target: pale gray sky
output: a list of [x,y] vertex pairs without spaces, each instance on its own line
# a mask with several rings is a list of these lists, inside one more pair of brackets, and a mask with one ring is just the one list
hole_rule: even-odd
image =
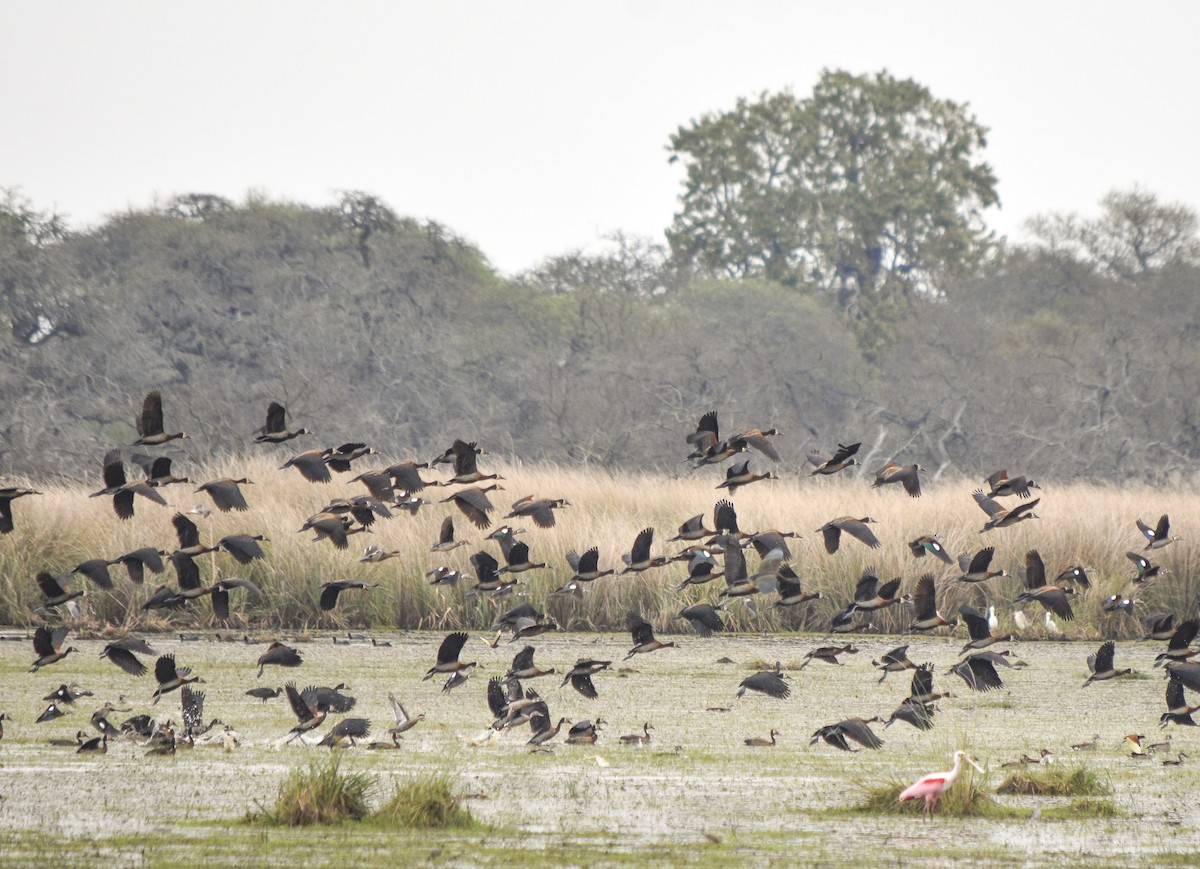
[[787,88],[806,95],[823,67],[911,76],[938,96],[966,103],[990,132],[986,156],[999,178],[1003,209],[990,215],[992,227],[1011,236],[1031,214],[1068,210],[1091,212],[1104,192],[1138,184],[1167,200],[1200,207],[1196,88],[1200,83],[1200,4],[1185,2],[802,3],[798,2],[439,2],[168,2],[4,0],[0,8],[0,118],[0,186],[19,186],[36,206],[66,213],[75,227],[182,192],[216,193],[240,201],[250,189],[311,204],[331,203],[339,190],[360,189],[379,195],[400,214],[437,220],[477,245],[503,272],[515,272],[619,230],[661,239],[677,205],[683,171],[666,163],[668,135],[702,113],[730,108],[738,97]]

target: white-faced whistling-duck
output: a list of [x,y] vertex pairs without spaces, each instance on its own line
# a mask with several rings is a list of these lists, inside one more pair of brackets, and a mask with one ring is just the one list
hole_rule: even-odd
[[348,473],[351,469],[351,463],[358,458],[378,453],[376,449],[360,442],[349,442],[341,445],[335,449],[329,449],[323,457],[323,461],[334,471],[341,473]]
[[977,653],[969,656],[962,661],[952,666],[950,671],[962,677],[970,689],[983,692],[1001,688],[1004,684],[995,667],[995,658],[985,657],[988,653]]
[[356,740],[368,738],[370,731],[370,723],[368,719],[355,717],[342,719],[328,731],[324,738],[320,741],[319,745],[332,748],[339,747],[343,740],[347,740],[353,748],[356,744]]
[[1091,674],[1082,686],[1086,687],[1094,682],[1108,680],[1132,673],[1133,669],[1116,669],[1114,665],[1115,651],[1115,643],[1110,640],[1102,644],[1094,656],[1089,656],[1088,663]]
[[1032,510],[1040,502],[1040,498],[1025,502],[1006,510],[996,501],[986,495],[982,489],[975,489],[972,494],[976,502],[989,518],[981,529],[981,533],[997,528],[1008,527],[1027,519],[1039,518]]
[[44,597],[43,602],[36,612],[41,613],[67,603],[83,595],[83,590],[68,592],[55,576],[45,571],[36,574],[35,579]]
[[653,652],[665,648],[676,648],[675,642],[662,642],[655,638],[651,624],[643,619],[638,613],[634,612],[628,617],[628,629],[630,630],[634,646],[626,655],[625,661],[637,654],[643,654]]
[[360,482],[364,484],[373,498],[383,502],[393,503],[395,499],[396,492],[392,477],[385,471],[373,471],[371,472],[364,472],[353,478],[349,482]]
[[603,719],[597,718],[595,722],[588,720],[577,722],[572,725],[565,740],[566,744],[595,744],[598,738],[599,731],[603,723]]
[[539,618],[522,617],[516,620],[512,627],[513,635],[508,642],[512,643],[519,640],[541,635],[545,633],[559,630],[558,625],[552,620],[543,620]]
[[732,536],[740,541],[750,536],[747,532],[740,532],[736,510],[732,502],[727,499],[723,499],[714,505],[714,539],[709,542],[714,543],[722,535]]
[[377,545],[372,544],[365,547],[363,556],[356,560],[360,563],[378,563],[403,554],[401,550],[385,550]]
[[914,702],[925,703],[931,703],[939,699],[951,697],[950,692],[939,692],[935,690],[933,680],[934,665],[930,662],[916,666],[910,684],[910,692],[909,699]]
[[854,457],[861,446],[861,441],[848,445],[838,444],[838,449],[833,455],[827,458],[815,451],[809,453],[807,459],[815,468],[809,475],[830,475],[835,474],[858,463]]
[[259,543],[268,539],[263,535],[234,534],[225,536],[218,541],[215,548],[232,556],[241,564],[248,564],[255,560],[265,559],[265,552]]
[[705,584],[716,578],[724,575],[725,570],[716,559],[711,551],[707,549],[695,549],[689,557],[688,570],[688,575],[675,590],[680,591],[690,586],[697,586]]
[[148,393],[144,399],[141,414],[136,420],[139,436],[132,445],[151,446],[162,445],[172,440],[190,437],[186,432],[170,433],[165,432],[163,422],[163,413],[161,395],[157,389]]
[[152,487],[160,488],[176,484],[184,484],[193,482],[188,478],[174,475],[172,468],[172,459],[167,456],[151,456],[143,454],[134,454],[129,458],[144,470],[146,477],[145,482]]
[[830,627],[826,635],[872,631],[875,626],[869,622],[859,622],[854,619],[858,612],[853,603],[835,614],[831,620]]
[[970,605],[962,605],[959,610],[963,622],[966,626],[971,639],[962,649],[963,653],[973,650],[983,649],[996,643],[1012,641],[1012,634],[1000,635],[993,634],[990,629],[988,617]]
[[751,747],[774,747],[776,744],[776,737],[781,734],[776,730],[772,728],[769,734],[769,738],[755,737],[748,737],[743,740],[745,745]]
[[965,751],[955,751],[953,768],[948,771],[930,773],[905,789],[898,796],[899,802],[915,799],[923,799],[925,812],[931,820],[941,795],[952,787],[959,775],[964,761],[970,764],[982,774],[983,771],[969,756]]
[[598,547],[591,547],[581,555],[576,554],[573,550],[566,554],[566,558],[573,572],[571,581],[584,582],[592,582],[605,576],[609,576],[615,573],[614,569],[600,570],[598,566],[599,556]]
[[736,541],[726,535],[722,540],[724,552],[724,574],[727,585],[720,593],[721,597],[727,599],[752,595],[759,593],[760,589],[752,577],[748,576],[745,554]]
[[549,723],[549,719],[540,715],[531,717],[530,724],[534,735],[528,740],[527,745],[543,745],[554,739],[560,731],[561,727],[564,723],[570,723],[569,719],[562,717],[552,728]]
[[721,619],[718,612],[720,605],[714,606],[706,602],[700,602],[687,607],[678,614],[677,618],[686,619],[701,637],[709,637],[716,631],[721,631],[725,629],[724,623]]
[[927,631],[946,626],[952,626],[958,623],[956,619],[946,619],[937,611],[937,593],[935,581],[932,574],[924,574],[919,578],[913,600],[916,612],[915,617],[908,629],[911,632]]
[[313,433],[303,427],[295,431],[288,431],[286,423],[286,406],[272,400],[268,406],[265,425],[255,432],[254,442],[273,444],[282,443],[300,436]]
[[548,566],[544,563],[535,563],[531,561],[528,544],[522,542],[515,542],[506,555],[506,565],[498,569],[497,574],[510,573],[520,573],[536,569],[543,569]]
[[725,479],[715,487],[728,489],[731,494],[741,487],[763,480],[778,480],[777,474],[770,472],[760,474],[752,472],[749,467],[751,461],[747,459],[728,468]]
[[1135,584],[1144,584],[1149,582],[1163,574],[1169,573],[1166,569],[1154,564],[1141,554],[1132,551],[1126,553],[1126,557],[1136,566],[1137,574],[1130,580]]
[[908,495],[914,498],[920,497],[921,493],[919,473],[925,469],[916,464],[902,466],[889,461],[885,466],[876,472],[872,488],[890,484],[901,484]]
[[569,505],[566,499],[536,499],[531,494],[513,503],[511,512],[503,518],[526,517],[532,518],[537,526],[543,528],[553,527],[555,523],[555,516],[553,511]]
[[669,564],[669,559],[664,556],[651,556],[650,552],[653,542],[654,528],[644,528],[636,537],[630,552],[622,555],[622,559],[626,566],[621,572],[622,575],[630,573],[641,572]]
[[332,478],[329,468],[325,462],[325,458],[333,452],[328,448],[323,450],[308,450],[291,457],[280,466],[281,470],[294,466],[307,481],[318,483],[326,483],[331,482]]
[[113,509],[121,519],[131,519],[134,515],[134,496],[140,495],[163,506],[168,504],[150,483],[144,480],[127,481],[119,449],[109,450],[104,459],[103,468],[104,489],[91,493],[91,497],[110,495],[113,497]]
[[961,574],[957,577],[957,581],[971,583],[983,582],[994,577],[1004,577],[1008,575],[1004,570],[992,571],[988,569],[994,554],[994,547],[987,547],[980,550],[972,556],[961,554],[958,559]]
[[1173,542],[1184,539],[1180,536],[1171,536],[1169,532],[1170,528],[1170,522],[1167,514],[1163,514],[1159,519],[1156,526],[1152,528],[1140,519],[1136,519],[1136,525],[1148,542],[1144,550],[1158,549],[1166,546]]
[[447,516],[443,519],[440,529],[439,535],[437,540],[432,546],[430,551],[439,552],[445,552],[450,551],[460,546],[466,545],[466,541],[456,540],[455,535],[453,516]]
[[163,550],[159,550],[153,547],[143,547],[128,553],[110,561],[110,566],[122,563],[125,567],[131,582],[140,586],[144,581],[145,570],[149,569],[153,573],[164,573],[165,567],[162,559],[167,553]]
[[1192,718],[1193,713],[1200,710],[1200,706],[1189,705],[1186,701],[1185,696],[1184,684],[1172,674],[1166,687],[1166,697],[1167,711],[1160,716],[1160,727],[1166,728],[1169,723],[1186,726],[1195,726],[1196,722]]
[[804,593],[801,581],[789,565],[782,565],[777,580],[777,588],[780,598],[774,603],[774,607],[789,607],[823,597],[821,592]]
[[141,676],[147,672],[147,668],[137,657],[135,653],[154,654],[154,650],[143,640],[133,637],[126,637],[106,645],[98,657],[106,658],[122,670],[134,676]]
[[1194,618],[1183,621],[1171,635],[1168,641],[1168,646],[1166,651],[1156,656],[1154,667],[1160,667],[1167,661],[1187,661],[1198,653],[1190,648],[1191,644],[1200,632],[1200,620]]
[[811,661],[816,660],[835,665],[843,665],[838,659],[840,654],[857,654],[859,649],[851,644],[847,644],[843,646],[821,646],[805,654],[803,663],[799,667],[803,670]]
[[655,729],[648,722],[643,725],[643,732],[639,734],[623,735],[619,737],[620,742],[627,745],[640,746],[648,745],[651,741],[650,730]]
[[194,492],[207,492],[220,512],[241,511],[249,510],[248,505],[240,488],[242,484],[253,484],[248,478],[219,478],[201,484]]
[[1146,633],[1138,642],[1153,641],[1169,641],[1173,636],[1176,629],[1174,613],[1157,612],[1142,616],[1141,621],[1145,627]]
[[867,567],[857,584],[854,599],[854,608],[859,611],[872,611],[886,608],[905,601],[898,594],[901,582],[899,578],[884,583],[874,572],[874,567]]
[[988,497],[1003,497],[1015,495],[1022,498],[1030,498],[1030,489],[1040,488],[1034,481],[1024,476],[1009,477],[1006,470],[999,470],[988,476],[984,481],[989,486]]
[[760,558],[766,558],[768,554],[776,550],[781,552],[784,560],[790,561],[793,557],[787,542],[788,538],[797,539],[801,536],[795,532],[785,532],[774,529],[769,529],[751,535],[748,539]]
[[831,555],[838,551],[842,532],[846,533],[863,543],[872,548],[878,548],[882,545],[868,525],[876,521],[870,517],[857,518],[848,516],[843,516],[831,520],[817,530],[823,535],[825,549]]
[[296,649],[274,640],[257,660],[258,671],[257,676],[261,678],[265,667],[269,665],[292,668],[302,665],[302,658]]
[[791,690],[783,676],[781,665],[777,662],[775,670],[768,670],[760,671],[748,677],[741,682],[736,697],[741,698],[747,690],[759,692],[778,699],[787,699],[791,694]]
[[44,626],[36,628],[33,639],[34,650],[38,657],[31,668],[31,672],[35,672],[42,667],[58,662],[76,649],[72,647],[62,648],[64,642],[68,633],[68,628],[60,627],[52,630]]
[[0,489],[0,533],[10,533],[14,529],[12,509],[12,501],[20,497],[28,495],[37,495],[42,493],[34,489],[21,487],[6,487]]
[[542,669],[534,664],[535,647],[528,645],[514,656],[511,667],[506,675],[506,678],[529,679],[557,673],[554,668]]
[[442,500],[441,503],[454,503],[475,526],[481,529],[489,528],[490,522],[488,516],[495,508],[487,496],[487,492],[503,489],[497,484],[493,483],[485,487],[471,487],[463,489]]
[[427,481],[421,478],[419,471],[429,467],[429,463],[420,463],[410,460],[406,460],[387,467],[383,472],[391,478],[393,488],[412,494],[423,490],[427,487],[443,485],[437,481]]
[[297,533],[301,533],[307,530],[311,530],[315,533],[314,542],[327,539],[338,549],[347,549],[349,545],[348,538],[350,534],[363,531],[363,527],[354,527],[352,517],[329,513],[318,513],[308,519]]
[[580,694],[589,699],[596,699],[598,694],[592,681],[591,676],[603,670],[610,669],[613,662],[589,659],[579,659],[571,670],[566,673],[560,687],[565,686],[569,681]]
[[811,736],[810,745],[822,740],[828,744],[845,751],[856,751],[846,742],[848,738],[869,749],[880,749],[884,742],[870,729],[869,724],[882,721],[877,717],[866,719],[855,717],[842,720],[835,724],[822,727]]
[[764,429],[750,429],[733,436],[728,442],[735,452],[743,452],[749,447],[755,449],[774,462],[781,462],[781,456],[768,438],[780,435],[780,431],[774,428]]
[[204,545],[200,541],[199,528],[183,514],[177,513],[172,518],[172,523],[175,529],[180,546],[176,553],[188,556],[194,557],[214,551],[216,547]]
[[389,692],[388,698],[396,723],[388,732],[394,739],[424,720],[425,713],[419,713],[415,716],[410,716],[406,711],[403,706],[396,698],[393,693]]
[[915,670],[916,666],[907,656],[908,645],[895,648],[882,656],[878,661],[872,660],[872,665],[883,672],[878,682],[882,683],[890,672],[902,672],[906,670]]
[[914,557],[923,558],[927,553],[952,566],[955,562],[935,535],[923,535],[908,543],[911,552]]
[[454,476],[449,480],[444,482],[443,485],[457,484],[470,484],[480,482],[484,480],[498,480],[504,478],[498,474],[484,474],[477,469],[477,457],[479,453],[474,443],[466,443],[456,440],[451,448],[453,452]]
[[441,643],[438,650],[436,664],[423,676],[423,681],[432,678],[435,674],[444,673],[453,673],[476,666],[476,662],[464,663],[459,660],[459,655],[468,638],[468,634],[464,632],[456,632],[446,636]]
[[681,541],[693,541],[707,538],[715,533],[704,526],[704,514],[697,514],[684,522],[680,527],[676,535],[670,538],[668,542]]
[[933,717],[936,711],[935,704],[916,701],[910,697],[904,699],[891,714],[884,724],[885,729],[897,721],[902,721],[921,731],[932,729],[934,725]]
[[110,573],[108,569],[108,561],[104,559],[89,559],[75,566],[67,575],[80,575],[84,576],[100,588],[109,589],[113,587]]
[[1074,616],[1068,597],[1075,589],[1046,584],[1044,563],[1037,549],[1027,551],[1024,582],[1026,588],[1014,601],[1019,605],[1036,601],[1042,605],[1044,609],[1066,620],[1072,620]]
[[285,684],[285,693],[291,708],[298,720],[298,724],[289,731],[290,735],[289,741],[303,734],[320,726],[324,721],[328,713],[328,708],[324,703],[318,702],[313,708],[308,705],[296,688],[295,683],[290,682]]
[[344,591],[352,589],[360,589],[364,590],[374,588],[374,586],[359,580],[337,580],[321,583],[321,594],[319,604],[321,609],[326,612],[331,611],[336,607],[340,594]]
[[685,438],[685,442],[692,447],[692,453],[689,454],[688,459],[702,459],[715,448],[719,440],[719,429],[717,411],[708,411],[700,418],[696,430],[688,434]]
[[177,669],[174,654],[161,655],[156,661],[155,668],[155,675],[158,685],[153,694],[154,699],[152,705],[156,705],[164,694],[180,688],[186,684],[204,681],[199,676],[190,676],[190,668],[181,668]]

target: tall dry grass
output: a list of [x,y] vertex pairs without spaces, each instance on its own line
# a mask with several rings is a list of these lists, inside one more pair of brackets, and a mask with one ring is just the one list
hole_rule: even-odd
[[[675,553],[681,545],[666,542],[687,517],[703,512],[709,525],[722,474],[716,467],[682,472],[677,476],[609,475],[599,471],[523,465],[494,466],[503,476],[504,491],[493,492],[495,528],[512,502],[527,494],[568,499],[571,506],[556,512],[557,526],[542,530],[521,519],[534,559],[549,562],[549,569],[521,575],[517,594],[494,602],[483,596],[467,596],[468,582],[453,588],[431,588],[423,574],[440,563],[470,572],[468,557],[478,549],[499,551],[451,505],[436,503],[452,489],[432,488],[422,493],[435,503],[412,516],[404,512],[376,523],[373,533],[351,536],[351,548],[341,552],[296,530],[331,499],[366,493],[349,478],[383,462],[357,461],[353,472],[324,485],[305,482],[295,470],[278,468],[290,452],[283,448],[262,456],[237,457],[191,475],[200,481],[219,476],[246,476],[255,482],[244,488],[250,511],[194,518],[207,541],[232,533],[266,534],[268,559],[243,567],[223,553],[199,559],[205,581],[243,575],[263,588],[262,600],[234,591],[232,628],[482,628],[504,609],[525,597],[571,629],[622,629],[629,611],[636,608],[661,628],[686,628],[673,617],[685,605],[701,599],[715,600],[721,581],[676,593],[684,566],[592,582],[582,599],[549,595],[571,575],[563,553],[599,546],[602,567],[617,567],[640,528],[656,528],[655,553]],[[1087,565],[1095,587],[1074,599],[1075,621],[1057,623],[1066,638],[1131,637],[1142,633],[1135,619],[1103,612],[1102,604],[1113,593],[1137,597],[1136,611],[1195,612],[1198,588],[1195,519],[1200,513],[1200,498],[1190,492],[1047,483],[1037,513],[1041,518],[981,535],[984,516],[971,497],[972,481],[926,482],[923,498],[910,500],[897,486],[873,491],[865,477],[815,478],[785,471],[782,480],[753,484],[733,496],[743,530],[795,530],[804,537],[791,542],[796,572],[824,598],[786,612],[772,606],[773,595],[730,604],[727,619],[734,630],[825,630],[833,613],[849,602],[856,579],[870,566],[883,578],[904,577],[906,591],[924,571],[942,579],[940,609],[949,616],[963,603],[992,604],[1009,628],[1026,549],[1039,548],[1051,577],[1072,564]],[[209,500],[185,484],[162,489],[171,509],[138,499],[136,517],[126,523],[115,517],[108,498],[88,498],[89,487],[43,486],[45,494],[14,501],[16,530],[0,539],[0,623],[19,625],[36,623],[40,595],[32,577],[41,569],[62,574],[89,557],[113,558],[140,546],[176,549],[171,515]],[[182,612],[141,614],[140,604],[159,582],[174,583],[173,572],[133,587],[121,567],[113,567],[115,589],[106,593],[73,576],[71,587],[87,586],[85,622],[167,629],[216,626],[204,600]],[[949,581],[956,571],[929,558],[914,560],[905,542],[935,532],[953,554],[994,545],[997,564],[1015,576],[969,587]],[[1189,538],[1151,555],[1171,572],[1150,586],[1134,588],[1126,551],[1143,547],[1133,519],[1154,522],[1163,511],[1171,513],[1174,531]],[[845,536],[837,554],[826,554],[817,527],[842,515],[872,516],[883,547],[874,551]],[[322,614],[317,605],[322,581],[358,578],[377,585],[367,592],[345,592],[334,614]],[[445,555],[429,552],[443,518],[453,514],[459,536],[469,544]],[[898,632],[911,620],[911,612],[895,607],[871,618],[883,631]],[[404,553],[379,565],[356,562],[368,542]],[[1040,607],[1024,609],[1033,626],[1024,636],[1046,637]],[[426,479],[448,475],[427,470]]]

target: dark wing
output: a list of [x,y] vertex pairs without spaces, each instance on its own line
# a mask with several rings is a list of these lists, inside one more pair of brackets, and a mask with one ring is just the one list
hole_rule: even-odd
[[914,671],[910,686],[910,696],[919,698],[928,696],[933,693],[933,667],[929,664],[924,664],[917,667]]
[[481,550],[472,555],[469,560],[480,582],[488,582],[494,580],[499,566],[497,560],[490,554]]
[[930,574],[924,574],[919,579],[913,597],[915,609],[918,619],[930,618],[936,615],[936,588],[934,577]]
[[577,573],[586,574],[597,571],[598,567],[599,552],[597,547],[592,547],[586,551],[580,556],[575,569]]
[[849,445],[838,445],[838,449],[826,463],[827,465],[832,466],[839,465],[857,453],[862,443],[860,442]]
[[303,699],[294,682],[290,682],[285,685],[285,691],[289,704],[300,723],[304,723],[310,720],[314,717],[312,710]]
[[497,676],[491,678],[487,685],[486,695],[489,708],[495,718],[499,718],[505,715],[508,701],[504,691],[503,680]]
[[790,687],[782,677],[776,673],[769,671],[761,671],[745,679],[741,684],[742,689],[749,689],[758,691],[779,699],[787,699],[791,693]]
[[136,656],[133,652],[116,644],[109,644],[105,650],[105,657],[122,670],[134,676],[142,676],[147,672],[147,668]]
[[144,398],[141,415],[138,420],[138,432],[142,437],[163,433],[163,415],[161,395],[157,389],[148,393]]
[[960,609],[960,614],[967,627],[971,640],[981,640],[990,637],[990,630],[986,615],[969,605],[963,605]]
[[1046,585],[1045,566],[1040,553],[1035,549],[1027,551],[1026,558],[1025,583],[1026,589],[1034,589]]
[[854,595],[854,600],[860,603],[874,600],[876,596],[880,581],[878,577],[872,572],[873,568],[868,568],[859,580],[856,587]]
[[452,516],[446,516],[441,524],[438,540],[438,544],[446,544],[454,542],[454,525]]
[[866,523],[856,520],[843,520],[841,523],[842,530],[872,548],[879,548],[881,544],[877,537]]
[[50,599],[65,595],[66,591],[58,581],[56,577],[49,573],[44,571],[38,573],[35,578],[38,585],[43,594],[46,598]]
[[654,528],[644,528],[636,537],[630,553],[630,563],[637,564],[649,560],[654,533]]
[[201,545],[198,527],[194,523],[181,513],[177,513],[172,518],[172,523],[176,531],[180,545],[180,549],[185,549]]
[[185,731],[194,733],[199,731],[202,725],[205,692],[194,689],[189,685],[184,685],[181,691],[181,710]]
[[645,621],[641,616],[636,613],[632,613],[629,618],[628,625],[634,645],[638,646],[654,641],[653,629],[650,623]]
[[155,666],[155,675],[156,681],[160,684],[165,684],[177,678],[177,672],[175,658],[173,654],[161,655],[156,661]]
[[286,409],[282,404],[273,401],[269,403],[267,411],[266,422],[264,428],[264,433],[277,433],[286,431]]
[[714,529],[717,534],[726,533],[738,534],[739,530],[736,511],[732,502],[728,500],[721,500],[714,507]]
[[1168,710],[1182,708],[1186,703],[1183,683],[1172,674],[1169,679],[1166,691],[1166,702]]
[[573,675],[569,677],[572,685],[580,694],[589,699],[598,699],[598,693],[595,688],[590,675],[586,674]]
[[178,584],[181,590],[189,590],[201,588],[200,572],[199,568],[192,557],[181,553],[172,553],[169,558],[176,572]]
[[877,736],[865,722],[855,719],[848,719],[840,722],[837,726],[842,730],[844,734],[865,747],[872,749],[882,748],[883,740]]
[[535,651],[535,647],[528,645],[514,656],[511,670],[516,671],[532,668]]
[[1164,540],[1168,539],[1170,526],[1168,514],[1163,514],[1158,521],[1154,534],[1153,540]]
[[986,547],[975,554],[971,559],[966,573],[982,573],[987,571],[994,554],[994,547]]
[[973,491],[972,495],[979,507],[990,517],[994,517],[999,513],[1003,512],[1003,507],[996,501],[988,497],[981,488]]
[[841,528],[831,522],[826,524],[819,529],[822,533],[826,550],[829,554],[833,554],[838,551],[840,544]]
[[529,559],[529,549],[526,543],[518,541],[513,544],[506,556],[507,565],[519,565],[528,563]]
[[1107,641],[1101,645],[1095,657],[1095,661],[1094,672],[1104,673],[1110,671],[1114,668],[1115,650],[1115,645],[1113,641]]
[[1178,651],[1188,648],[1195,639],[1200,629],[1200,620],[1193,618],[1181,623],[1174,632],[1168,644],[1168,651]]
[[45,627],[40,627],[35,630],[33,641],[34,650],[39,658],[49,656],[55,654],[55,650],[50,629]]
[[454,502],[473,524],[482,529],[486,528],[491,524],[487,514],[492,511],[494,507],[484,492],[478,489],[467,489],[458,493],[454,496]]
[[103,467],[103,477],[106,488],[118,488],[127,482],[120,451],[115,449],[110,451],[104,456]]
[[324,583],[319,603],[322,610],[327,611],[333,610],[336,606],[339,594],[343,590],[343,586],[339,583],[335,582]]
[[225,537],[218,543],[218,547],[232,556],[241,564],[247,564],[256,559],[265,559],[265,553],[255,537],[248,535],[230,535]]
[[437,659],[437,664],[447,664],[458,660],[459,655],[468,638],[468,634],[464,632],[457,632],[448,635],[442,642],[438,650]]
[[728,585],[746,578],[748,574],[745,555],[735,538],[728,536],[724,540],[724,561],[725,577]]

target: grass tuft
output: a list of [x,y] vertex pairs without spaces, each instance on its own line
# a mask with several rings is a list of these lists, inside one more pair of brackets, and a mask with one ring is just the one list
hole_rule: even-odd
[[[938,803],[935,815],[953,817],[1016,817],[1022,815],[1020,811],[999,803],[983,790],[983,782],[965,771],[949,791],[943,794]],[[899,801],[898,796],[911,782],[894,779],[885,784],[865,786],[863,799],[849,810],[853,813],[920,816],[924,811],[924,800]]]
[[1028,772],[1022,771],[1011,774],[997,790],[997,794],[1012,795],[1083,797],[1105,796],[1111,793],[1111,788],[1101,780],[1099,774],[1085,765],[1053,766]]
[[374,820],[386,825],[409,829],[474,828],[479,823],[463,805],[449,776],[443,773],[413,777],[397,786],[392,795],[375,813]]
[[375,777],[364,773],[343,773],[340,768],[340,756],[333,753],[327,760],[310,762],[308,768],[292,770],[281,783],[274,808],[262,811],[255,819],[264,823],[280,826],[335,825],[350,820],[361,820],[369,814],[369,796],[376,783]]
[[1116,806],[1109,800],[1086,798],[1075,800],[1066,806],[1050,807],[1042,811],[1042,818],[1057,820],[1106,819],[1118,817],[1120,813]]

